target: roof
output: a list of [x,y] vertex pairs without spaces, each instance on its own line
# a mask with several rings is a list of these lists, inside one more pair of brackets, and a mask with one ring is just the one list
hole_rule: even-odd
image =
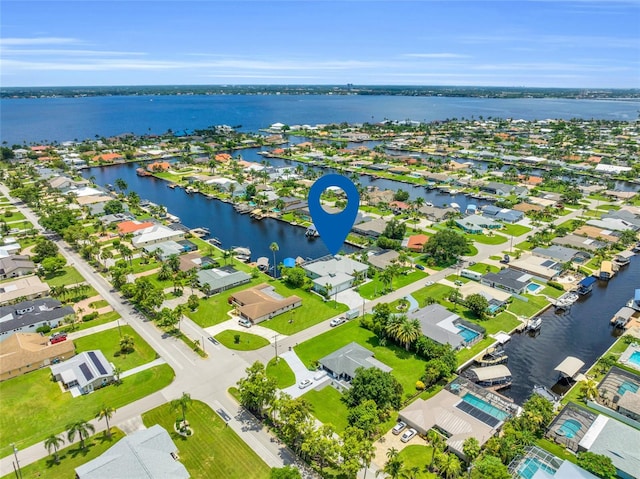
[[507,302],[511,296],[511,294],[502,290],[474,281],[469,282],[465,283],[460,287],[460,292],[465,298],[473,294],[479,294],[486,298],[488,301],[495,300],[501,302]]
[[250,319],[255,320],[274,313],[289,306],[301,304],[302,299],[294,295],[285,298],[275,292],[273,286],[264,283],[251,288],[234,293],[231,298],[240,305],[239,310],[241,314]]
[[112,161],[116,159],[122,158],[122,155],[118,153],[103,153],[105,154],[100,154],[93,157],[92,159],[95,161]]
[[131,241],[133,246],[137,248],[143,243],[153,242],[166,239],[165,240],[184,237],[184,232],[174,230],[163,225],[154,225],[147,228],[137,231]]
[[61,302],[51,298],[44,298],[34,300],[21,302],[13,305],[0,307],[0,333],[16,330],[35,323],[56,321],[70,314],[74,314],[73,308],[69,306],[62,307]]
[[157,424],[147,429],[140,430],[128,435],[123,438],[97,458],[80,466],[75,469],[78,479],[109,479],[117,477],[123,478],[174,479],[188,479],[190,475],[184,466],[174,458],[177,448],[166,430]]
[[345,346],[319,360],[320,364],[329,369],[338,375],[345,374],[351,377],[355,377],[355,372],[357,368],[361,367],[365,368],[376,367],[386,372],[391,371],[391,368],[378,361],[373,358],[374,353],[355,342],[353,342]]
[[27,365],[41,364],[47,359],[51,359],[57,357],[72,357],[75,353],[75,346],[72,340],[68,339],[54,344],[49,344],[49,339],[38,333],[17,333],[12,335],[0,343],[0,375],[18,369]]
[[399,257],[399,253],[394,250],[384,250],[382,252],[368,256],[368,260],[370,264],[381,269],[386,268],[391,262]]
[[589,276],[578,282],[579,286],[589,287],[597,281],[597,278],[594,276]]
[[553,245],[546,248],[541,247],[537,247],[532,250],[532,252],[534,255],[553,259],[563,263],[573,260],[576,255],[581,254],[586,255],[586,253],[570,248],[564,246],[558,245]]
[[131,221],[123,221],[117,225],[118,231],[121,234],[133,233],[135,231],[141,230],[152,226],[155,224],[152,222],[142,222],[135,220]]
[[34,275],[34,276],[21,277],[14,280],[15,281],[0,284],[0,304],[8,303],[22,297],[33,297],[46,294],[51,290],[48,284],[41,281],[39,277]]
[[339,255],[333,256],[329,255],[306,263],[302,265],[303,269],[312,273],[318,276],[326,276],[333,273],[342,273],[352,275],[354,271],[361,273],[368,270],[368,266],[352,259],[346,256]]
[[408,238],[408,242],[406,246],[407,248],[412,249],[418,248],[422,251],[422,247],[429,241],[429,236],[422,234],[413,235]]
[[498,378],[507,377],[511,377],[511,373],[509,369],[504,365],[494,365],[485,367],[471,368],[470,371],[474,374],[478,381],[483,381],[490,380]]
[[251,276],[245,272],[239,271],[231,271],[215,268],[211,269],[197,271],[198,280],[201,284],[208,283],[212,290],[216,290],[227,289],[233,286],[247,282],[251,280]]
[[569,377],[573,377],[584,365],[584,362],[577,358],[571,356],[567,356],[553,371],[557,371]]
[[439,304],[435,303],[433,304],[409,313],[408,315],[409,319],[417,319],[420,323],[422,333],[426,336],[441,344],[450,344],[453,348],[457,348],[463,344],[463,338],[458,333],[454,323],[461,319],[457,314],[451,312]]
[[518,290],[524,288],[527,284],[531,282],[532,278],[530,274],[508,268],[506,268],[494,273],[490,272],[483,275],[482,279],[487,282],[500,284],[511,289]]
[[631,477],[636,477],[637,471],[640,471],[640,458],[637,445],[640,444],[640,431],[614,419],[599,415],[593,423],[579,444],[580,448],[584,448],[591,452],[608,456],[612,461],[614,465],[617,469],[626,473]]
[[106,358],[100,350],[92,350],[80,353],[74,357],[58,364],[51,365],[51,371],[54,376],[60,375],[64,383],[68,384],[73,381],[77,381],[79,387],[83,388],[97,380],[113,378],[114,370],[113,366]]
[[30,257],[25,255],[11,255],[0,259],[0,274],[7,275],[18,269],[22,268],[31,269],[31,270],[35,268],[34,262],[30,260]]
[[618,401],[618,406],[634,413],[640,415],[640,391],[636,391],[635,393],[631,391],[626,391]]

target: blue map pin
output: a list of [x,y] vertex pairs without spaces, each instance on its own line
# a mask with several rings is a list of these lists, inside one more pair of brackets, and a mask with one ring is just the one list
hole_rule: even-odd
[[[311,187],[308,196],[308,206],[315,227],[324,243],[332,255],[338,254],[356,219],[359,207],[359,194],[357,188],[351,180],[344,176],[336,174],[329,174],[319,178]],[[320,201],[321,194],[329,187],[340,187],[347,196],[347,204],[344,210],[336,214],[327,213],[323,208]]]

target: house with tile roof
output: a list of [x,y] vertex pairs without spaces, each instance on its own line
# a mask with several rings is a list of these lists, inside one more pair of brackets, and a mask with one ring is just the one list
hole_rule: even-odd
[[49,338],[38,333],[16,333],[0,343],[0,381],[19,376],[24,374],[75,356],[75,344],[69,339],[51,345]]
[[285,312],[296,308],[302,305],[302,299],[295,295],[284,297],[276,292],[272,285],[264,283],[248,289],[234,293],[229,297],[229,301],[237,306],[239,315],[255,324],[265,321]]

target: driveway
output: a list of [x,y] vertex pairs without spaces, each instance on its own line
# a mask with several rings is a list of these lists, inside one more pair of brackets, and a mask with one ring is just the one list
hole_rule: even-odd
[[[284,359],[295,374],[296,380],[294,385],[284,389],[282,391],[294,398],[301,396],[309,390],[317,388],[319,386],[323,386],[332,380],[326,375],[319,380],[314,380],[314,376],[318,375],[319,371],[312,371],[308,369],[293,350],[289,350],[279,356]],[[306,388],[302,389],[298,388],[298,383],[304,379],[308,379],[312,381],[312,384]]]

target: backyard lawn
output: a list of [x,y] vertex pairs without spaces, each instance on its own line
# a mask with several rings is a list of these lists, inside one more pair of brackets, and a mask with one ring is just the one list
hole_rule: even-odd
[[[26,479],[38,478],[39,479],[47,479],[70,478],[75,477],[75,468],[88,462],[98,457],[122,438],[124,434],[120,429],[111,427],[111,439],[103,432],[90,437],[85,440],[86,450],[81,450],[78,443],[59,449],[58,454],[59,463],[55,463],[52,456],[50,455],[35,462],[21,467],[22,477]],[[15,474],[8,474],[1,479],[13,479]]]
[[295,375],[285,360],[279,357],[276,362],[276,358],[272,358],[267,365],[266,370],[267,375],[276,379],[278,388],[281,389],[291,386],[295,384]]
[[51,287],[56,286],[66,285],[81,283],[85,281],[79,272],[72,266],[67,266],[55,273],[48,274],[43,278]]
[[[259,349],[269,344],[268,340],[260,336],[242,331],[230,330],[225,330],[215,336],[215,338],[222,344],[229,349],[245,351]],[[239,338],[237,343],[235,339],[236,335]]]
[[[373,299],[376,297],[381,296],[385,286],[379,280],[380,275],[378,273],[371,281],[358,287],[357,290],[362,297],[368,299]],[[423,271],[416,269],[415,270],[406,275],[400,275],[393,280],[393,289],[398,289],[407,285],[426,278],[429,275]]]
[[522,296],[525,297],[530,301],[526,302],[516,298],[513,298],[512,302],[507,309],[514,314],[528,318],[532,317],[542,309],[548,306],[549,302],[542,296],[536,296],[525,294]]
[[512,224],[504,224],[500,232],[508,235],[517,237],[527,233],[531,231],[531,228],[522,225]]
[[3,438],[3,446],[0,450],[0,457],[4,457],[12,452],[8,445],[14,442],[19,450],[43,440],[50,435],[63,432],[66,425],[79,419],[91,420],[101,405],[107,405],[116,409],[161,389],[168,385],[174,379],[174,372],[168,365],[164,364],[138,373],[124,379],[121,385],[111,385],[84,396],[73,398],[70,392],[62,392],[58,383],[52,381],[49,368],[41,369],[0,383],[0,428]]
[[364,328],[360,327],[359,322],[354,320],[347,323],[337,328],[332,329],[312,339],[305,341],[294,348],[297,354],[307,367],[311,366],[314,362],[350,343],[355,342],[374,352],[375,358],[393,369],[392,373],[402,385],[405,393],[411,393],[415,391],[415,383],[424,373],[425,361],[402,348],[390,343],[385,346],[381,346],[378,339],[374,333]]
[[127,325],[120,325],[120,331],[123,336],[128,335],[132,337],[134,341],[134,351],[127,354],[121,354],[119,343],[121,337],[118,328],[113,328],[76,339],[74,341],[77,353],[85,351],[98,349],[102,351],[106,358],[116,366],[125,371],[149,362],[154,360],[158,357],[154,349],[139,336],[131,326]]
[[[424,467],[432,462],[433,447],[424,445],[424,441],[420,440],[419,440],[422,444],[409,445],[400,451],[399,457],[404,466],[403,470],[408,472],[417,467],[418,471],[416,475],[410,476],[416,479],[437,479],[438,475],[428,472],[424,472]],[[417,442],[417,439],[412,440]]]
[[332,424],[335,430],[340,434],[348,427],[347,414],[348,416],[348,408],[341,400],[342,394],[329,384],[319,391],[311,390],[304,394],[304,398],[313,406],[313,415],[324,424]]
[[187,438],[175,433],[173,428],[177,413],[171,411],[169,404],[162,405],[142,415],[145,426],[158,424],[165,428],[178,448],[180,461],[187,469],[193,479],[223,478],[230,479],[268,479],[270,472],[270,468],[230,427],[226,427],[225,422],[207,405],[199,401],[193,401],[186,411],[186,416],[194,432],[193,436]]

